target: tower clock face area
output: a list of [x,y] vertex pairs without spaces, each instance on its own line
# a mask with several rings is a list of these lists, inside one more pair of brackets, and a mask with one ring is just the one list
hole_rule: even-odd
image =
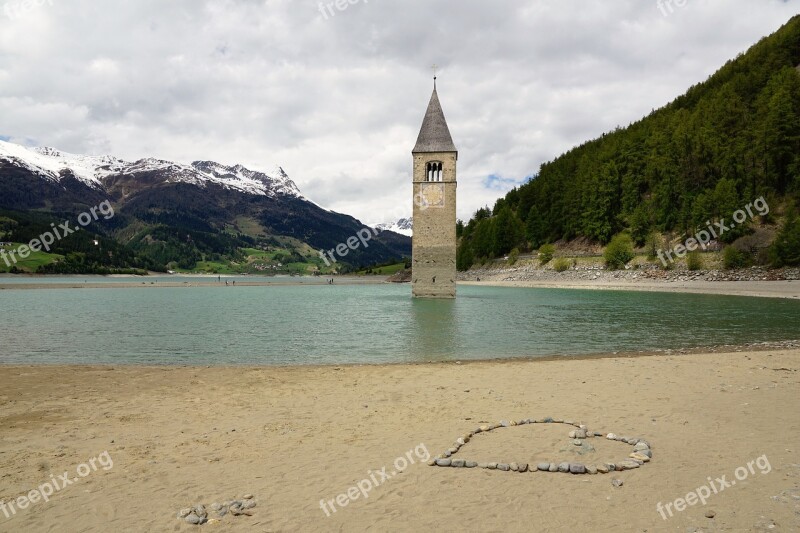
[[445,188],[444,183],[422,183],[420,191],[420,199],[421,207],[426,208],[440,208],[445,206]]

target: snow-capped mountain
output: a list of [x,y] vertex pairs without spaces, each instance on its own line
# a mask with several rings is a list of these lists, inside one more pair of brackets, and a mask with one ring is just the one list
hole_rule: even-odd
[[378,224],[372,226],[377,230],[382,231],[392,231],[401,235],[412,236],[413,232],[413,217],[402,218],[395,222]]
[[147,157],[131,163],[112,156],[91,156],[66,153],[50,147],[30,148],[0,140],[0,161],[7,161],[51,181],[58,182],[70,173],[90,188],[104,189],[106,178],[113,176],[126,176],[156,173],[167,183],[187,183],[203,188],[209,183],[248,194],[271,197],[282,196],[304,199],[296,185],[279,166],[267,172],[253,171],[240,165],[228,166],[209,161],[198,161],[189,165]]
[[[109,156],[89,156],[66,153],[52,148],[28,148],[0,140],[0,208],[18,218],[19,227],[44,222],[64,220],[64,215],[76,217],[103,202],[110,202],[116,213],[114,220],[95,225],[92,231],[118,242],[113,256],[120,266],[146,268],[174,263],[190,269],[205,257],[224,257],[231,260],[239,257],[237,250],[256,247],[264,249],[281,243],[300,251],[299,242],[317,250],[332,250],[367,227],[355,218],[322,208],[304,197],[293,182],[280,167],[260,172],[237,165],[229,166],[210,161],[199,161],[189,164],[147,158],[132,162]],[[384,230],[365,248],[348,253],[347,262],[354,266],[363,266],[411,256],[411,238]],[[62,251],[68,253],[77,250],[66,246]]]

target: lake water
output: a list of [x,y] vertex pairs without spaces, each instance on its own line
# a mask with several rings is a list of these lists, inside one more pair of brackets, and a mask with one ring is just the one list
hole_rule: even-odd
[[[137,289],[133,288],[0,290],[0,363],[92,364],[273,365],[419,362],[637,351],[800,339],[800,301],[704,295],[547,289],[524,289],[460,286],[457,301],[412,301],[408,285],[314,285],[277,283],[268,286]],[[142,282],[142,278],[109,280]],[[60,278],[62,282],[84,279]]]

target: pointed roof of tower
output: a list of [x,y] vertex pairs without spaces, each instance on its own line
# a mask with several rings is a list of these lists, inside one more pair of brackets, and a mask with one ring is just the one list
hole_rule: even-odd
[[435,85],[415,147],[411,153],[450,152],[458,152],[454,144],[438,97]]

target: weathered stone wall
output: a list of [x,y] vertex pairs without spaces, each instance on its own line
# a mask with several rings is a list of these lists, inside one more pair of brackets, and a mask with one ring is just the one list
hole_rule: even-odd
[[[456,192],[457,188],[456,177],[457,153],[422,153],[414,155],[414,212],[413,227],[412,290],[414,296],[424,298],[456,298]],[[426,164],[434,161],[443,163],[443,177],[441,182],[426,182]],[[439,199],[439,189],[444,194]]]

